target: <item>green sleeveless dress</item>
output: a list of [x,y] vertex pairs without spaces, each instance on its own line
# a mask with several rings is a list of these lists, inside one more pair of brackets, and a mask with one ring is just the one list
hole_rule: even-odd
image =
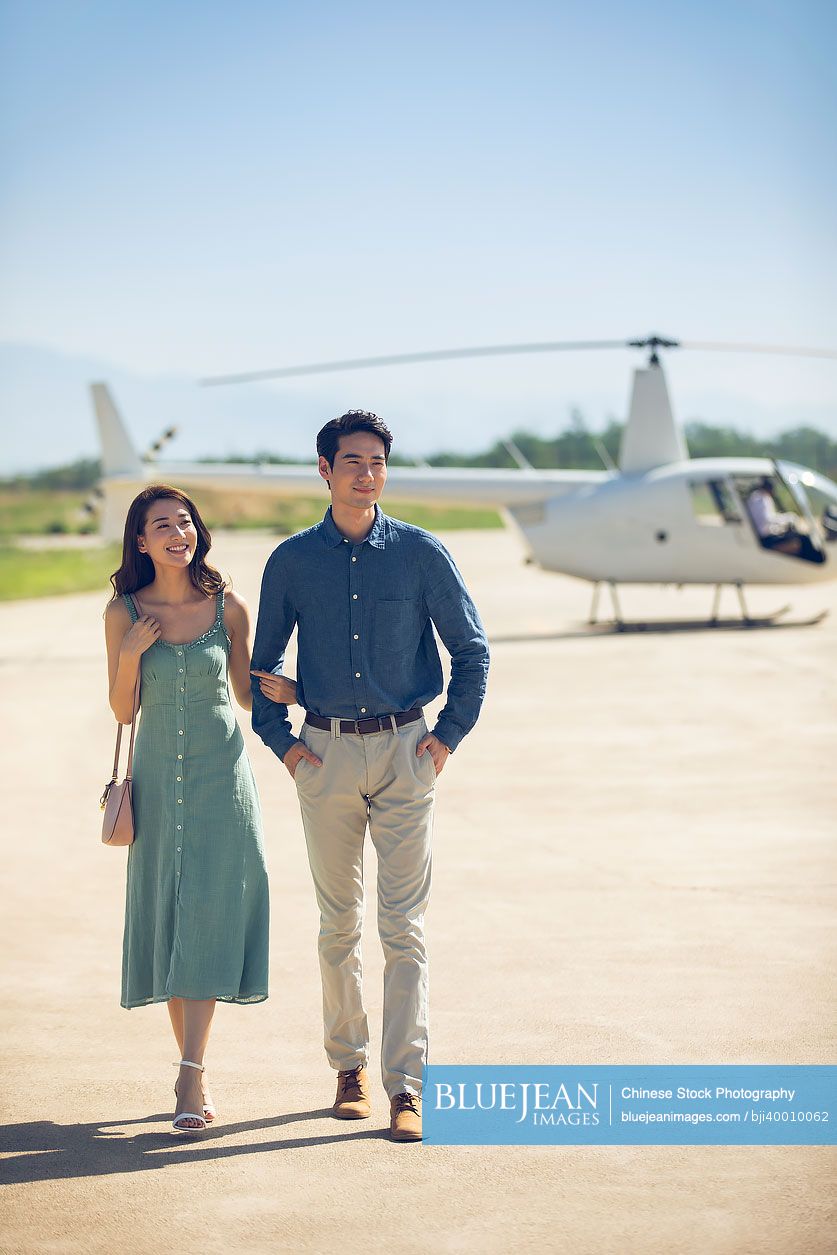
[[[130,1008],[175,997],[243,1003],[259,1002],[267,998],[269,903],[258,794],[241,733],[231,705],[228,683],[229,640],[224,627],[224,592],[217,593],[215,622],[209,630],[186,645],[157,641],[141,656],[141,715],[136,737],[133,770],[135,839],[128,852],[126,912],[123,949],[122,1006]],[[123,596],[133,623],[138,619],[137,606],[128,594]]]

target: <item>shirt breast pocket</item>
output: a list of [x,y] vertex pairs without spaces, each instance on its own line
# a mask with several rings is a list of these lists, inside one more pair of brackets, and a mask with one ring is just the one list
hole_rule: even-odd
[[417,650],[422,629],[421,614],[422,602],[420,598],[393,600],[379,600],[375,605],[374,638],[376,647],[387,653],[398,653]]

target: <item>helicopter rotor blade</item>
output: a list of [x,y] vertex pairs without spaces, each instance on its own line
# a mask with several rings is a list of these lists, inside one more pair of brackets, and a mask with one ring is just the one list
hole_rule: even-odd
[[680,341],[680,347],[687,349],[726,352],[746,352],[829,359],[837,359],[837,350],[798,346],[766,345],[726,342]]
[[204,378],[199,381],[203,386],[214,386],[376,367],[468,358],[524,354],[547,353],[565,350],[606,349],[625,348],[628,342],[622,340],[605,340],[600,341],[544,342],[484,346],[456,349],[446,349],[317,363]]
[[800,347],[723,342],[679,341],[653,335],[642,339],[627,340],[553,341],[466,347],[312,363],[295,366],[206,377],[198,381],[202,386],[219,386],[302,376],[425,362],[583,350],[606,350],[624,348],[647,348],[651,350],[651,363],[657,364],[657,349],[683,348],[695,350],[772,354],[829,359],[837,357],[837,350]]

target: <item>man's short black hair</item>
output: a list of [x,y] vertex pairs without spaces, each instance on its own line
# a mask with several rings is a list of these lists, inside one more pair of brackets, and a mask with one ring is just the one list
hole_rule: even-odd
[[392,434],[383,420],[374,413],[362,410],[351,410],[330,421],[318,432],[316,444],[318,455],[324,457],[332,468],[338,450],[340,437],[364,431],[378,436],[383,441],[385,460],[388,460],[393,438]]

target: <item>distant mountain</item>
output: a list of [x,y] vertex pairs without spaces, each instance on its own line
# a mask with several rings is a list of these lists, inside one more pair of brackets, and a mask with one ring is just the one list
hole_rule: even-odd
[[201,389],[194,380],[174,377],[143,377],[101,359],[65,356],[40,347],[0,343],[0,412],[3,416],[3,439],[0,454],[0,475],[69,463],[83,457],[98,457],[99,450],[88,384],[99,379],[108,383],[136,446],[143,452],[169,425],[178,427],[177,441],[169,449],[178,460],[251,451],[267,446],[292,457],[310,454],[311,434],[323,423],[323,409],[312,398],[302,398],[289,415],[287,402],[263,388],[232,390]]

